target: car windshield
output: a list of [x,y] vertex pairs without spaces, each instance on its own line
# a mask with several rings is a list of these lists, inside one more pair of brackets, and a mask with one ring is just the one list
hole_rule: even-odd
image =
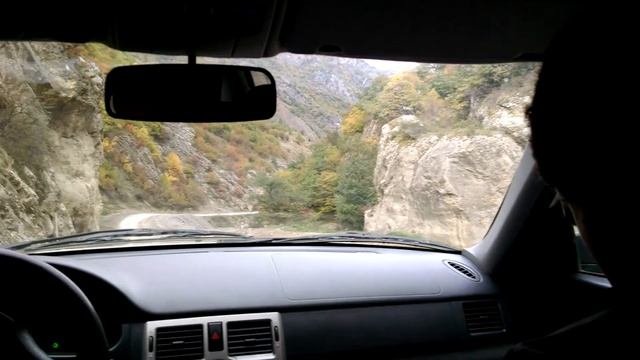
[[530,101],[539,65],[531,63],[475,65],[423,64],[283,53],[271,59],[228,59],[198,58],[199,63],[241,64],[267,68],[276,78],[278,99],[276,115],[270,120],[241,123],[171,123],[126,121],[110,118],[104,110],[103,87],[106,74],[115,66],[151,63],[186,63],[186,57],[120,52],[99,44],[74,44],[47,42],[1,42],[0,47],[0,244],[8,245],[49,238],[113,229],[172,229],[229,232],[260,238],[282,238],[351,231],[408,238],[462,249],[480,241],[491,224],[522,155],[529,134],[523,112]]

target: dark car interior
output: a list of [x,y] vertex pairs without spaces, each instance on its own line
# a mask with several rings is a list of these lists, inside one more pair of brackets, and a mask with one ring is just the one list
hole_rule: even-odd
[[[323,359],[332,358],[427,359],[501,359],[517,342],[538,337],[609,306],[611,287],[575,231],[571,217],[552,204],[556,193],[538,175],[531,151],[527,150],[490,230],[479,244],[461,251],[433,251],[340,244],[326,246],[293,244],[168,247],[60,253],[53,255],[25,255],[1,249],[0,274],[21,274],[10,278],[3,277],[0,304],[0,358],[165,359]],[[573,2],[533,0],[503,1],[423,1],[248,0],[139,4],[106,4],[100,15],[82,16],[79,8],[63,3],[8,5],[5,13],[17,18],[0,24],[1,40],[100,42],[117,49],[150,53],[233,58],[270,57],[282,52],[439,63],[480,63],[542,61],[548,44],[574,11]],[[20,21],[18,14],[33,6],[31,21]]]

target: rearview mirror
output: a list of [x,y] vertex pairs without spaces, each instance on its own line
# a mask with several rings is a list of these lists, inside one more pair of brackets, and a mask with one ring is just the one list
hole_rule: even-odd
[[274,77],[265,69],[241,66],[190,64],[159,64],[116,67],[107,75],[105,87],[105,109],[111,117],[122,119],[150,121],[183,122],[228,122],[270,119],[276,112],[276,90]]

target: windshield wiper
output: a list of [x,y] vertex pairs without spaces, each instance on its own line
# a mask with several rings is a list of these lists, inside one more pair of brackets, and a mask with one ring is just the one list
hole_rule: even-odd
[[101,231],[33,241],[26,243],[14,245],[8,248],[14,250],[38,250],[73,247],[75,245],[91,245],[99,243],[105,243],[120,244],[124,242],[153,241],[168,239],[185,238],[195,239],[202,238],[219,240],[223,243],[260,244],[298,244],[311,245],[334,244],[370,244],[391,245],[424,249],[429,251],[450,252],[459,252],[458,250],[442,245],[426,241],[398,236],[372,234],[361,232],[349,232],[311,235],[296,237],[278,237],[257,239],[237,233],[205,230],[178,230],[156,229],[125,229]]
[[426,241],[398,236],[372,234],[361,232],[345,232],[343,233],[321,234],[297,237],[282,237],[250,240],[246,242],[253,243],[267,243],[271,244],[276,243],[301,244],[315,244],[342,243],[346,244],[351,243],[369,243],[399,245],[419,248],[432,251],[449,252],[459,252],[459,250],[442,245]]
[[153,240],[183,238],[231,238],[245,240],[251,238],[238,233],[206,230],[181,230],[159,229],[122,229],[120,230],[114,230],[100,231],[67,236],[33,241],[15,245],[8,247],[8,249],[17,250],[38,250],[50,248],[66,247],[70,245],[85,244],[92,244],[106,242],[137,241],[142,240]]

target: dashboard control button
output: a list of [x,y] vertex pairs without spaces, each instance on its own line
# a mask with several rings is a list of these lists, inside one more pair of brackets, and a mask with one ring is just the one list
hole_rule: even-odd
[[212,323],[208,323],[208,349],[210,352],[219,351],[223,351],[224,347],[223,333],[222,322],[214,322]]

